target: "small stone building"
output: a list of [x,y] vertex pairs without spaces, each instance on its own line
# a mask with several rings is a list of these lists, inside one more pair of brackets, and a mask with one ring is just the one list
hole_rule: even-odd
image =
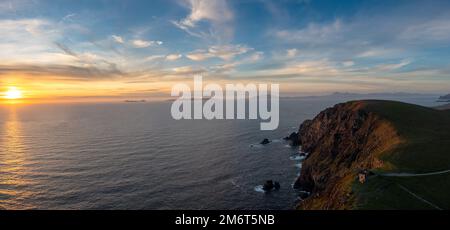
[[370,174],[371,173],[367,170],[361,170],[358,174],[358,179],[361,184],[365,183],[367,179],[367,178]]

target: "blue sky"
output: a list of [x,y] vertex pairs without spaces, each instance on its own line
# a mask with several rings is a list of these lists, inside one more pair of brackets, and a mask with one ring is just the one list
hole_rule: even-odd
[[[325,94],[337,91],[358,92],[397,92],[448,93],[450,87],[450,1],[355,1],[281,0],[277,1],[247,0],[222,1],[218,0],[117,1],[97,0],[65,1],[25,0],[2,0],[0,4],[0,28],[2,32],[0,39],[0,87],[13,84],[24,85],[37,91],[50,91],[58,97],[81,95],[80,90],[84,90],[86,96],[164,96],[174,82],[190,81],[193,74],[202,74],[208,82],[253,82],[280,83],[282,94],[297,95]],[[46,88],[47,83],[53,83],[53,89]]]

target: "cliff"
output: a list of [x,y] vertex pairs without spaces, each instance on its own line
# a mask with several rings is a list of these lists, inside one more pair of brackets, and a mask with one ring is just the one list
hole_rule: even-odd
[[[397,185],[399,182],[384,178],[382,183],[384,187],[380,193],[374,193],[373,189],[380,189],[377,184],[371,187],[371,183],[380,183],[380,177],[369,181],[366,186],[357,185],[356,177],[361,170],[369,170],[379,172],[400,171],[405,170],[409,172],[428,171],[450,168],[450,158],[447,153],[447,147],[429,154],[431,156],[435,154],[446,160],[441,165],[433,163],[435,160],[426,160],[419,166],[403,154],[416,146],[415,136],[421,136],[419,139],[426,140],[419,132],[423,132],[425,128],[434,129],[433,116],[439,117],[447,122],[449,113],[441,113],[431,109],[397,102],[381,101],[355,101],[347,103],[338,104],[321,112],[312,120],[308,120],[301,124],[298,134],[298,143],[302,146],[302,150],[310,154],[303,163],[301,173],[295,184],[296,188],[309,192],[311,195],[298,204],[300,209],[346,209],[363,208],[374,201],[371,197],[386,193],[387,198],[391,197],[389,190],[390,186]],[[409,208],[400,204],[394,207],[379,207],[382,208]],[[448,132],[438,133],[448,139],[450,136]],[[437,137],[429,136],[435,142]],[[426,122],[417,126],[416,122]],[[410,129],[415,124],[418,129]],[[422,160],[419,156],[416,160]],[[402,113],[406,116],[401,118]]]

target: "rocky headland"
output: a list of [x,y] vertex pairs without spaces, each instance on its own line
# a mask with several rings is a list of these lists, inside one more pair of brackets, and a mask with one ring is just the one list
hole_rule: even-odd
[[[309,153],[302,165],[301,173],[293,186],[309,195],[298,204],[299,209],[354,209],[372,205],[374,200],[373,196],[391,196],[390,187],[400,182],[382,179],[385,187],[378,193],[371,191],[365,191],[370,187],[370,183],[365,187],[358,186],[357,175],[363,170],[367,170],[379,172],[408,170],[408,172],[431,171],[450,167],[450,158],[446,151],[450,147],[450,142],[445,142],[446,147],[436,150],[430,150],[429,157],[438,157],[446,161],[439,165],[430,165],[437,161],[432,159],[420,164],[408,158],[412,156],[404,156],[409,149],[416,147],[416,140],[423,140],[427,138],[436,142],[436,137],[425,135],[438,135],[450,139],[449,132],[441,129],[424,133],[424,129],[435,129],[437,124],[432,122],[434,116],[441,118],[441,125],[449,121],[450,113],[398,102],[382,101],[354,101],[336,105],[321,112],[314,119],[303,122],[298,132],[284,138],[295,145],[301,145],[302,151]],[[407,201],[392,208],[408,208]],[[381,176],[369,182],[374,183],[380,180]],[[421,154],[416,160],[425,159]],[[419,126],[416,122],[423,122]],[[413,155],[422,153],[409,153]],[[381,208],[391,208],[382,206]]]

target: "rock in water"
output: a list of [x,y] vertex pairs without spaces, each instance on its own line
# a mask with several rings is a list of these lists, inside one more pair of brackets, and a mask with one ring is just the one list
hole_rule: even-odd
[[265,138],[260,144],[265,145],[270,143],[271,141],[269,139]]
[[275,190],[279,190],[280,188],[281,187],[279,182],[271,180],[267,180],[263,186],[263,190],[267,192],[269,192]]
[[263,190],[267,192],[267,191],[271,191],[274,187],[274,184],[272,180],[268,180],[264,183],[263,188]]
[[274,182],[274,188],[275,190],[279,190],[280,188],[281,187],[279,182]]

